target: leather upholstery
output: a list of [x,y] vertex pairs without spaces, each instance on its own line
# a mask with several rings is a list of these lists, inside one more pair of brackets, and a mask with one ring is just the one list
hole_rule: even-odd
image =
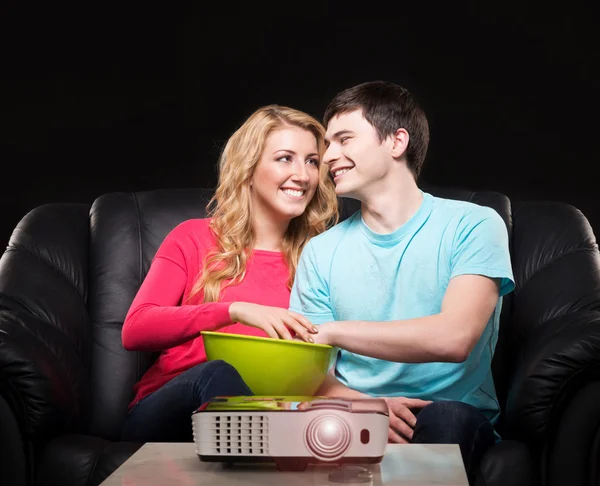
[[[121,344],[121,327],[127,310],[148,269],[153,256],[164,237],[179,221],[202,216],[212,191],[203,189],[181,189],[103,195],[92,204],[48,204],[34,209],[17,225],[0,265],[0,424],[17,424],[21,435],[15,442],[21,463],[13,463],[14,484],[41,485],[68,484],[97,485],[142,444],[120,442],[120,432],[134,384],[155,358],[155,354],[125,351]],[[425,187],[432,194],[491,206],[503,217],[509,232],[517,288],[504,302],[499,339],[492,367],[503,412],[499,428],[504,440],[487,452],[480,467],[479,484],[529,484],[554,485],[568,477],[570,485],[599,484],[600,442],[600,278],[600,256],[592,229],[584,216],[572,206],[550,202],[511,202],[506,196],[494,192]],[[359,208],[356,201],[341,199],[340,213],[343,219]],[[0,470],[8,471],[9,455],[1,454]]]
[[97,199],[91,207],[89,241],[90,283],[89,313],[92,326],[91,368],[91,397],[89,433],[115,440],[119,439],[121,426],[127,413],[127,406],[133,398],[132,388],[155,358],[152,354],[126,351],[121,344],[121,327],[127,312],[159,246],[171,229],[184,220],[205,215],[204,209],[212,194],[207,191],[191,190],[167,191],[163,190],[150,193],[128,194],[108,194]]
[[538,484],[538,480],[535,476],[534,469],[535,460],[529,448],[525,443],[511,440],[503,440],[493,447],[484,455],[479,466],[479,473],[475,482],[475,486],[534,486]]

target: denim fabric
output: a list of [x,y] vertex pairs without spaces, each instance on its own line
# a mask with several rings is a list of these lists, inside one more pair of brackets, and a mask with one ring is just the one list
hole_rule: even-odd
[[492,446],[496,440],[493,427],[488,418],[478,409],[468,404],[456,401],[440,401],[431,404],[423,408],[417,415],[417,422],[413,434],[412,443],[447,444],[459,444],[462,457],[470,484],[475,481],[475,473],[482,457],[488,448]]
[[154,442],[189,442],[193,441],[191,416],[193,412],[203,404],[216,396],[232,396],[253,395],[235,368],[222,360],[215,360],[202,363],[180,374],[157,390],[135,404],[128,414],[122,433],[122,440],[127,441]]

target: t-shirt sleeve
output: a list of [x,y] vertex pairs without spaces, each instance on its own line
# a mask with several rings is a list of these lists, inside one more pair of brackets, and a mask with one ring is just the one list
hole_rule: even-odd
[[451,278],[459,275],[472,274],[481,275],[500,280],[500,296],[506,295],[514,289],[514,281],[509,246],[508,233],[505,222],[493,208],[483,207],[464,216],[458,226],[453,245],[451,264]]
[[188,278],[188,272],[185,255],[185,251],[198,251],[195,247],[191,248],[186,244],[185,227],[177,227],[165,239],[156,253],[147,275],[134,299],[125,319],[122,330],[122,340],[125,348],[131,350],[158,351],[172,348],[198,336],[201,330],[216,330],[231,323],[229,312],[229,302],[220,302],[195,305],[180,305]]
[[324,272],[319,271],[317,263],[316,253],[313,245],[309,242],[305,247],[300,257],[290,298],[290,310],[303,315],[309,319],[313,324],[318,325],[335,320],[331,306],[329,288],[324,277]]

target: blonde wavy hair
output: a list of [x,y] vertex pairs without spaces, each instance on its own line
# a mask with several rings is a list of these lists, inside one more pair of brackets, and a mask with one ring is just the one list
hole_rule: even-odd
[[293,126],[310,131],[316,138],[320,158],[319,173],[319,183],[314,195],[303,214],[291,220],[283,241],[283,254],[290,271],[288,286],[291,290],[301,251],[310,238],[324,231],[338,221],[338,205],[334,185],[322,160],[325,149],[325,130],[321,123],[306,113],[285,106],[269,105],[256,110],[229,139],[219,159],[219,181],[214,195],[207,206],[208,216],[212,218],[210,226],[217,239],[217,247],[207,254],[203,267],[190,294],[190,298],[204,290],[203,302],[216,302],[223,288],[241,282],[245,275],[247,262],[251,254],[255,239],[251,215],[251,196],[250,183],[257,165],[262,155],[267,137],[274,131]]

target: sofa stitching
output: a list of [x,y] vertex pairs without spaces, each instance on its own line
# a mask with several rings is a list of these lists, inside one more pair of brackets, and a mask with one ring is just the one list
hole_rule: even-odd
[[[134,206],[136,227],[137,231],[138,243],[138,262],[139,266],[138,283],[138,289],[141,285],[143,278],[143,241],[141,231],[141,219],[139,203],[138,196],[134,193],[132,193],[133,202]],[[138,352],[136,357],[137,367],[136,374],[139,376],[142,365],[142,353]]]
[[139,201],[136,194],[132,193],[133,202],[134,204],[135,218],[137,233],[139,254],[138,252],[139,261],[138,259],[139,267],[139,283],[141,286],[143,275],[143,270],[142,266],[143,254],[142,247],[143,249],[143,241],[141,233],[141,219],[140,214]]

